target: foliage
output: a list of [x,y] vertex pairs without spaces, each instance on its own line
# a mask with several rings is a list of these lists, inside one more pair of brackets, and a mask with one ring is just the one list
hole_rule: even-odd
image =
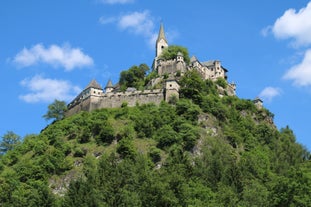
[[0,144],[0,154],[6,153],[7,151],[12,150],[18,145],[20,144],[21,140],[20,136],[16,134],[12,131],[8,131],[5,135],[2,136],[2,140]]
[[64,114],[67,109],[66,103],[64,101],[54,100],[55,101],[48,106],[48,110],[46,114],[42,116],[47,120],[48,120],[52,119],[58,121],[64,118]]
[[137,89],[142,89],[145,84],[145,80],[144,79],[146,74],[149,70],[149,67],[145,64],[141,64],[138,66],[135,65],[133,66],[127,70],[121,72],[120,75],[119,83],[121,88],[121,90],[125,91],[128,87],[133,87]]
[[180,52],[183,54],[185,62],[188,64],[190,63],[190,59],[188,49],[184,47],[176,45],[171,45],[165,48],[164,48],[161,54],[160,58],[163,58],[165,60],[175,59],[179,51]]
[[174,105],[164,102],[159,105],[149,104],[129,107],[125,104],[120,109],[103,109],[90,112],[83,112],[50,124],[39,135],[26,135],[18,145],[18,136],[11,132],[3,136],[12,139],[7,151],[0,158],[0,206],[78,206],[311,206],[311,175],[310,152],[297,142],[292,130],[288,126],[279,130],[271,123],[272,113],[265,109],[257,109],[252,101],[226,96],[220,97],[217,92],[217,82],[202,80],[196,72],[189,72],[180,78],[181,98],[175,101]]
[[216,83],[218,85],[225,89],[227,86],[227,81],[223,78],[217,78]]

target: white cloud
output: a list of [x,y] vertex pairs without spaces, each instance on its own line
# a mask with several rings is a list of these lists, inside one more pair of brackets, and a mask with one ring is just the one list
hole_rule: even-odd
[[25,48],[16,55],[13,61],[21,67],[26,67],[40,63],[44,63],[49,64],[55,67],[60,67],[58,66],[64,67],[67,72],[76,68],[84,67],[93,65],[93,59],[89,56],[85,54],[78,48],[71,48],[70,45],[65,45],[61,47],[57,45],[52,45],[48,48],[45,48],[42,44],[38,44],[29,49]]
[[259,97],[265,101],[270,102],[271,102],[274,97],[281,95],[281,91],[282,92],[280,88],[272,87],[267,87],[265,88],[260,92]]
[[142,12],[135,12],[125,15],[121,16],[118,22],[118,26],[122,29],[124,30],[128,30],[131,32],[148,37],[151,37],[153,34],[154,26],[153,19],[151,16],[149,11],[147,10],[146,10]]
[[145,10],[141,12],[134,12],[119,16],[120,17],[105,17],[103,16],[99,18],[99,22],[102,24],[116,23],[116,24],[121,30],[130,32],[131,33],[137,35],[143,36],[148,44],[149,45],[153,48],[157,37],[157,32],[155,32],[155,30],[154,17],[152,17],[149,10]]
[[[276,38],[283,39],[293,38],[294,40],[293,44],[296,46],[305,46],[310,44],[311,42],[311,3],[310,1],[306,7],[301,9],[300,9],[297,13],[295,9],[288,9],[282,16],[277,19],[271,29],[271,30]],[[264,32],[265,34],[265,30],[263,30]],[[269,27],[266,28],[269,29]]]
[[99,18],[99,23],[103,24],[107,24],[116,22],[117,20],[117,18],[113,17],[103,17],[103,16]]
[[303,61],[299,64],[294,66],[287,71],[283,77],[284,79],[293,80],[295,85],[300,86],[306,86],[311,85],[311,49],[308,49],[305,53]]
[[132,3],[135,1],[133,0],[100,0],[100,2],[107,4],[123,4]]
[[61,80],[45,78],[39,75],[37,75],[29,79],[25,79],[20,82],[21,85],[29,90],[30,92],[26,94],[22,95],[19,96],[20,99],[28,103],[47,102],[51,102],[55,100],[56,99],[60,100],[69,101],[73,99],[81,90],[78,86],[73,86],[70,82],[63,80]]

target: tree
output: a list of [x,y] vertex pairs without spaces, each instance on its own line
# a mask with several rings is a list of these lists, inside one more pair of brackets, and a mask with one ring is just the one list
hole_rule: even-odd
[[129,69],[121,72],[120,75],[119,83],[121,87],[122,90],[126,90],[126,88],[130,87],[134,87],[137,89],[144,87],[145,81],[144,79],[147,72],[148,70],[149,72],[149,67],[145,64],[141,64],[138,66],[134,65]]
[[188,64],[190,63],[190,59],[188,49],[184,47],[175,45],[172,45],[168,47],[163,49],[161,56],[161,58],[164,58],[166,60],[175,59],[176,57],[178,52],[181,52],[183,54],[185,62]]
[[12,150],[16,145],[20,144],[20,136],[16,134],[12,131],[8,131],[5,135],[2,136],[2,140],[0,144],[0,153],[3,154],[10,150]]
[[56,99],[55,99],[53,103],[48,106],[48,112],[42,117],[45,118],[47,120],[53,119],[57,121],[62,119],[64,116],[64,114],[67,109],[66,103],[64,101],[60,101]]

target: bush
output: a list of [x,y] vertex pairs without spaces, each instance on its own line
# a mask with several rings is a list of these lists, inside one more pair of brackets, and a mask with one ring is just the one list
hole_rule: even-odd
[[137,153],[131,140],[127,138],[125,138],[120,141],[119,142],[117,148],[117,153],[119,153],[122,159],[123,158],[127,158],[134,159],[137,154]]
[[150,148],[149,154],[148,152],[149,156],[154,163],[161,161],[161,150],[153,146]]
[[217,78],[216,83],[218,85],[225,89],[227,86],[227,81],[223,78]]

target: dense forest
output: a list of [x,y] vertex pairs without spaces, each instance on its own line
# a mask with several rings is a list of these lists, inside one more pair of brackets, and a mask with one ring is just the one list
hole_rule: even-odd
[[[58,207],[85,206],[224,206],[311,206],[311,171],[310,152],[297,143],[293,131],[287,126],[278,130],[273,123],[273,114],[266,109],[256,107],[252,100],[246,100],[233,96],[219,96],[219,88],[226,88],[226,81],[221,79],[215,82],[201,79],[195,71],[190,71],[180,78],[180,98],[172,100],[168,103],[162,102],[159,106],[151,104],[128,107],[125,102],[119,109],[103,109],[90,112],[83,112],[69,117],[58,119],[44,129],[37,135],[27,135],[20,142],[12,131],[6,135],[8,141],[0,158],[0,206],[54,206]],[[123,72],[123,82],[129,85],[134,84],[126,82],[127,73]],[[146,71],[145,67],[140,66],[133,69],[141,68]]]

